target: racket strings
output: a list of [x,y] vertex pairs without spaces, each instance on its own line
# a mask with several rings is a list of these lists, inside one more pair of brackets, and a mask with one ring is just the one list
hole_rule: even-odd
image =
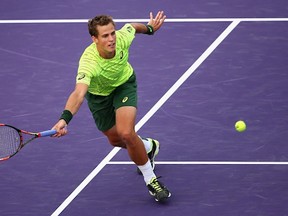
[[17,152],[20,146],[21,140],[21,138],[18,132],[13,128],[5,126],[1,126],[3,127],[0,127],[0,158],[3,158],[12,155]]

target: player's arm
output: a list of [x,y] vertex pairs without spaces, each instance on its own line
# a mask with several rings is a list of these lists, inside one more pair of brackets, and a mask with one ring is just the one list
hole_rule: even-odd
[[60,120],[56,123],[52,129],[53,129],[57,130],[57,134],[53,136],[55,137],[59,137],[67,134],[67,126],[69,122],[76,113],[77,113],[81,106],[84,100],[86,94],[88,90],[88,85],[81,83],[77,83],[74,90],[70,95],[66,103],[65,108],[61,116]]
[[88,90],[88,85],[83,83],[77,83],[74,90],[70,95],[66,103],[65,110],[69,110],[73,116],[74,115],[78,112],[78,111],[80,107],[84,100],[86,94]]
[[137,34],[138,33],[149,34],[151,35],[158,30],[159,30],[163,23],[166,18],[166,16],[163,11],[158,11],[157,15],[156,15],[154,19],[153,14],[154,13],[150,12],[150,19],[147,25],[140,23],[131,23],[131,24],[135,29]]

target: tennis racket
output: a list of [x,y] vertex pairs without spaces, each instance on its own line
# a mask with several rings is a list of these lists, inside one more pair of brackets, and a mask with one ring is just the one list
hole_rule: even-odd
[[[6,160],[10,158],[20,151],[24,146],[33,140],[40,137],[44,137],[54,135],[56,132],[56,130],[49,130],[36,133],[30,132],[13,127],[13,126],[0,123],[0,161],[2,161]],[[26,140],[24,140],[24,138],[23,134],[31,135],[29,136],[31,137]]]

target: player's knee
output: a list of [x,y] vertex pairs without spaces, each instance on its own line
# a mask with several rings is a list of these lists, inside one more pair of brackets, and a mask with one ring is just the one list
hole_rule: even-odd
[[136,144],[135,138],[136,140],[137,136],[135,133],[136,132],[130,131],[124,131],[120,133],[119,136],[120,136],[122,141],[127,145],[131,146],[131,147]]
[[128,140],[128,143],[130,139],[131,141],[131,133],[126,131],[123,131],[119,133],[119,135],[122,141],[123,140],[125,142],[127,142]]

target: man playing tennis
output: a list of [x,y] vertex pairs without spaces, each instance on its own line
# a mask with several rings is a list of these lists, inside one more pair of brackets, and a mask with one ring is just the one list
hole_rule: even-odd
[[132,161],[137,165],[143,176],[149,191],[156,201],[163,201],[172,195],[167,188],[158,180],[154,172],[154,159],[159,150],[159,141],[149,138],[145,139],[138,136],[135,131],[135,122],[137,107],[137,85],[135,73],[128,61],[129,51],[130,46],[135,36],[135,33],[139,33],[151,35],[161,27],[166,17],[163,11],[159,11],[155,18],[150,12],[150,19],[147,25],[140,23],[135,23],[125,24],[120,30],[116,31],[114,22],[112,17],[104,15],[97,16],[89,20],[88,27],[93,43],[86,48],[80,59],[76,81],[76,87],[67,100],[65,108],[59,120],[52,129],[57,130],[56,138],[67,134],[67,126],[71,119],[76,114],[85,98],[87,99],[89,108],[92,114],[98,129],[106,135],[111,145],[126,148]]

